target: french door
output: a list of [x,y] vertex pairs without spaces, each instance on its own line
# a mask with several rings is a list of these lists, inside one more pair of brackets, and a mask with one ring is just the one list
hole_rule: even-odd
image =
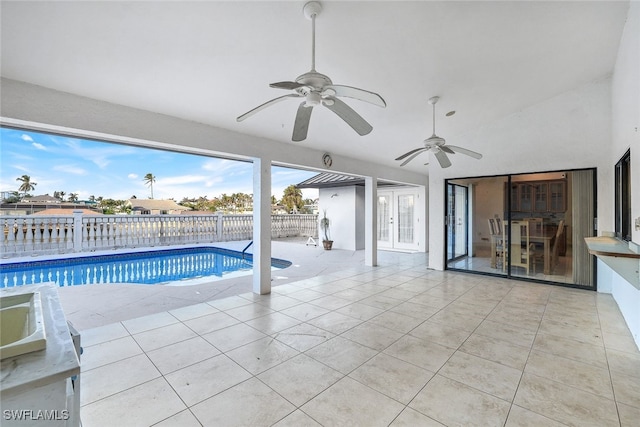
[[467,235],[468,229],[468,187],[452,184],[447,184],[447,212],[446,216],[447,232],[447,261],[449,261],[468,255]]
[[417,225],[418,219],[416,212],[417,192],[410,190],[395,190],[393,191],[378,191],[377,221],[378,233],[378,247],[382,249],[417,250],[418,246]]

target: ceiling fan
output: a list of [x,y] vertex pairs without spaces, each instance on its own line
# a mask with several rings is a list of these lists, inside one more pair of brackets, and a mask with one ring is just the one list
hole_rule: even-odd
[[[435,105],[439,99],[438,95],[429,99],[429,104],[433,106],[433,135],[423,141],[424,146],[416,149],[411,150],[395,159],[398,161],[405,159],[399,166],[404,166],[420,154],[424,152],[429,152],[433,153],[442,168],[446,168],[451,166],[451,162],[446,154],[452,154],[459,153],[467,155],[476,159],[482,159],[482,154],[464,148],[452,145],[445,145],[445,139],[440,137],[435,134]],[[425,163],[427,166],[429,163]]]
[[334,85],[329,77],[315,70],[315,19],[322,10],[320,2],[312,1],[305,4],[303,8],[304,15],[312,21],[312,62],[310,71],[299,76],[293,81],[287,81],[272,83],[270,87],[279,89],[292,90],[294,93],[281,96],[266,102],[238,117],[236,121],[240,122],[264,109],[281,101],[288,99],[304,98],[303,102],[298,107],[293,129],[292,140],[298,142],[306,139],[311,115],[314,106],[322,105],[332,111],[342,119],[360,135],[366,135],[372,131],[372,126],[338,97],[348,97],[383,107],[387,107],[384,99],[376,93],[353,87],[341,85]]

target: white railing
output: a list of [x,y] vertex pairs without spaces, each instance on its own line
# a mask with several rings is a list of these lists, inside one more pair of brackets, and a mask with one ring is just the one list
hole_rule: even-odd
[[[53,254],[127,248],[161,246],[194,243],[206,243],[226,241],[251,240],[253,235],[253,215],[225,215],[221,214],[199,215],[135,215],[125,216],[103,215],[84,215],[76,212],[73,216],[46,216],[32,215],[1,217],[0,222],[3,228],[0,246],[4,258],[28,255]],[[271,238],[317,235],[318,219],[317,215],[291,214],[293,215],[272,215]]]

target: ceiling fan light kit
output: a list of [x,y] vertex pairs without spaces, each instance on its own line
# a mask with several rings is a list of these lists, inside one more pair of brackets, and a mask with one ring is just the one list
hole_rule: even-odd
[[279,102],[292,98],[304,98],[297,111],[293,129],[292,140],[298,142],[306,139],[312,110],[316,106],[324,106],[337,115],[361,136],[369,134],[373,128],[370,124],[355,111],[339,98],[343,97],[352,98],[386,108],[386,103],[382,97],[376,93],[354,87],[339,85],[334,85],[329,77],[316,71],[315,66],[315,20],[322,10],[322,5],[314,0],[305,4],[303,8],[304,16],[312,21],[312,53],[311,70],[299,76],[293,81],[287,81],[272,83],[270,87],[278,89],[292,90],[294,93],[281,96],[268,101],[236,118],[240,122],[266,108]]
[[[414,149],[396,158],[396,161],[404,160],[400,165],[401,167],[407,164],[416,157],[424,152],[428,152],[433,153],[441,167],[444,168],[450,167],[452,163],[446,154],[461,153],[476,159],[482,159],[482,154],[464,148],[452,145],[446,145],[445,139],[436,135],[435,128],[435,105],[439,100],[439,96],[434,96],[429,98],[428,102],[433,108],[433,135],[423,141],[424,146],[419,148]],[[447,116],[455,115],[455,111],[450,111]],[[427,166],[429,163],[425,163]]]

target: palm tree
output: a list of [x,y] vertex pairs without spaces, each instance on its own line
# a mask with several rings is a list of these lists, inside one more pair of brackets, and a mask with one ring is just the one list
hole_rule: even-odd
[[31,177],[27,175],[23,175],[15,180],[22,182],[18,190],[24,192],[24,196],[26,197],[27,193],[35,189],[35,185],[37,185],[37,183],[33,182],[31,182]]
[[151,173],[147,173],[144,178],[145,185],[149,185],[150,186],[151,194],[151,199],[153,199],[153,184],[156,180],[156,177]]
[[287,212],[291,213],[299,211],[303,206],[302,191],[294,185],[289,185],[284,191],[283,197],[281,203],[287,208]]
[[68,199],[69,201],[74,203],[78,201],[78,194],[76,193],[70,193]]

